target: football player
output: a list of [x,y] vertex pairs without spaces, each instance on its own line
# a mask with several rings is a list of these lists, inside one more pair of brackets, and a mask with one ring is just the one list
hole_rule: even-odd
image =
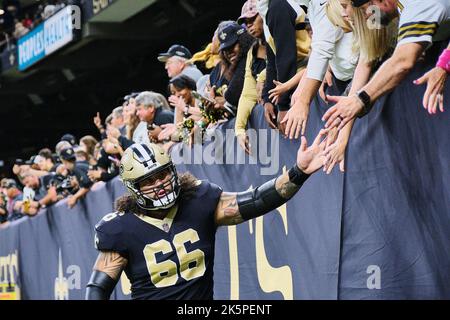
[[130,194],[122,197],[117,202],[117,212],[106,215],[96,226],[96,247],[100,251],[87,286],[86,299],[105,300],[109,298],[123,270],[131,283],[132,299],[213,299],[213,271],[215,240],[215,234],[218,226],[238,224],[265,214],[281,206],[294,196],[309,176],[322,167],[325,131],[323,129],[308,149],[306,139],[302,138],[295,165],[286,173],[252,190],[237,193],[225,192],[218,186],[207,181],[199,181],[189,173],[178,175],[176,169],[169,156],[162,148],[154,144],[134,144],[126,150],[121,160],[120,175]]

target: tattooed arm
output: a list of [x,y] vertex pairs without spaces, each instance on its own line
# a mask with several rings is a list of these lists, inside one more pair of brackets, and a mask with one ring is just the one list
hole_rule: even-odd
[[326,132],[323,129],[316,138],[313,144],[308,149],[305,137],[302,137],[301,145],[298,152],[296,165],[287,172],[277,178],[267,182],[260,186],[252,190],[238,193],[232,193],[224,192],[221,197],[215,212],[215,220],[217,225],[235,225],[247,220],[255,218],[271,211],[284,204],[296,194],[308,177],[322,167],[324,159],[323,151],[325,146],[325,140],[321,141]]
[[93,269],[94,269],[88,284],[86,292],[86,300],[108,300],[115,286],[119,279],[121,274],[127,263],[127,259],[123,258],[119,253],[110,251],[101,251],[97,259]]
[[242,217],[239,212],[239,209],[237,203],[237,193],[224,192],[222,194],[215,212],[215,219],[216,225],[235,225],[243,222],[244,221]]
[[[241,193],[232,193],[224,192],[221,197],[215,215],[217,225],[236,225],[248,220],[243,217],[240,211],[240,207],[242,207],[242,202],[237,202],[239,197],[250,192],[250,198],[257,188],[253,190]],[[288,201],[301,187],[289,181],[289,177],[288,173],[286,173],[276,179],[268,182],[269,183],[275,183],[275,190],[282,199],[280,199],[282,203],[275,201],[264,206],[256,207],[254,212],[258,214],[258,216],[269,212]],[[254,199],[252,198],[248,200],[256,202],[261,199]],[[275,208],[270,209],[273,205]]]

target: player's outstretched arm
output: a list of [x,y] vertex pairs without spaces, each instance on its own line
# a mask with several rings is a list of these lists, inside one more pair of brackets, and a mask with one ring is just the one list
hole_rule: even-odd
[[94,269],[90,279],[87,285],[86,294],[86,300],[108,300],[112,292],[120,277],[122,271],[125,267],[127,263],[127,259],[123,258],[119,253],[110,251],[110,252],[104,251],[99,254],[93,269]]
[[322,129],[312,145],[307,148],[307,142],[305,137],[302,137],[301,145],[298,151],[296,165],[287,172],[277,178],[273,179],[254,189],[248,191],[237,193],[224,192],[221,197],[215,212],[215,220],[217,225],[235,225],[265,214],[277,208],[285,203],[295,195],[309,176],[321,168],[324,161],[324,157],[323,153],[326,141],[322,139],[327,133]]

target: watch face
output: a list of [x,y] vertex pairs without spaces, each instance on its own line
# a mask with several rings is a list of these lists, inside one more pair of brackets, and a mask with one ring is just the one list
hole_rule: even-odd
[[371,100],[369,96],[365,91],[361,90],[357,92],[357,94],[360,99],[361,99],[365,106],[371,105],[370,104]]

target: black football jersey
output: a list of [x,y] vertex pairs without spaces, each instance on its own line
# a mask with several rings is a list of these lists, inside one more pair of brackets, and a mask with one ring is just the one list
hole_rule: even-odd
[[125,271],[131,283],[132,299],[167,299],[200,300],[213,298],[213,271],[216,225],[214,219],[214,213],[222,192],[222,188],[203,180],[190,200],[179,200],[177,210],[172,210],[165,219],[161,220],[131,213],[113,213],[106,216],[96,225],[96,245],[98,250],[117,252],[127,259],[128,263]]

